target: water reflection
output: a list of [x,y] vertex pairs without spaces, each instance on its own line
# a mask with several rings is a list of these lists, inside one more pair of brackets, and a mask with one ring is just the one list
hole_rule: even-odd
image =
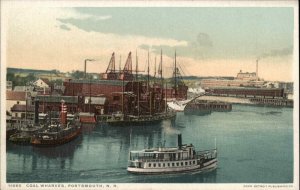
[[58,146],[52,147],[37,147],[33,146],[32,148],[34,153],[36,153],[41,156],[43,156],[49,158],[65,158],[72,159],[76,150],[76,149],[80,147],[82,142],[82,136],[77,137],[77,138],[70,142],[69,143]]
[[[139,126],[128,126],[88,125],[83,126],[82,136],[74,141],[58,147],[42,148],[27,146],[21,146],[9,143],[7,145],[7,182],[46,182],[118,183],[212,183],[261,182],[266,183],[291,182],[293,178],[293,142],[292,123],[293,109],[280,109],[240,106],[235,106],[237,111],[212,113],[211,115],[203,116],[186,115],[177,112],[176,122],[167,120],[155,125]],[[195,173],[164,175],[134,175],[126,172],[128,156],[129,151],[165,145],[167,147],[177,146],[177,133],[182,133],[183,143],[193,143],[197,151],[214,147],[214,138],[217,137],[218,149],[218,167],[215,171],[204,173]],[[254,162],[257,167],[252,167]]]

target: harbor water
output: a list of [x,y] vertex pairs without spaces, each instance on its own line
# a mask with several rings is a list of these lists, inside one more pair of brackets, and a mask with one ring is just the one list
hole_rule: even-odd
[[[233,105],[231,112],[213,112],[208,115],[199,116],[193,115],[184,115],[184,113],[177,113],[176,121],[164,121],[157,125],[120,127],[103,125],[91,126],[84,126],[83,133],[79,138],[67,144],[61,146],[45,148],[41,147],[23,146],[7,143],[7,183],[32,183],[36,182],[53,183],[57,182],[68,183],[185,183],[293,183],[293,108],[262,107],[256,106]],[[150,147],[165,146],[177,146],[177,136],[181,132],[184,144],[194,143],[196,150],[207,150],[215,147],[215,138],[218,151],[218,168],[212,172],[160,175],[138,175],[128,173],[126,169],[129,150],[137,150]]]

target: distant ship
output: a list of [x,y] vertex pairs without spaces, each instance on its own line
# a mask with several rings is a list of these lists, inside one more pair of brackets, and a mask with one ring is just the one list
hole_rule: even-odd
[[50,124],[49,124],[47,128],[42,131],[38,132],[37,134],[32,137],[31,144],[35,146],[55,146],[67,143],[71,141],[77,137],[81,134],[81,127],[79,121],[80,120],[76,117],[70,122],[67,123],[67,108],[63,100],[62,102],[60,119],[61,117],[60,123]]
[[127,171],[132,173],[141,174],[156,174],[171,173],[194,172],[200,172],[209,170],[213,170],[217,168],[217,149],[205,150],[196,152],[194,146],[191,144],[182,144],[181,133],[178,136],[178,147],[161,147],[141,150],[139,151],[130,151],[128,164]]

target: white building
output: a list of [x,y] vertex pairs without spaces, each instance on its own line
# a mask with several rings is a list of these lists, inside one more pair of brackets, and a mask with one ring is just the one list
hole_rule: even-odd
[[48,79],[44,79],[40,78],[34,82],[33,83],[34,86],[42,88],[49,88],[50,87],[49,80]]
[[250,72],[252,73],[246,72],[242,72],[242,70],[240,70],[240,71],[237,75],[236,79],[239,80],[245,80],[250,81],[257,80],[257,76],[256,72]]

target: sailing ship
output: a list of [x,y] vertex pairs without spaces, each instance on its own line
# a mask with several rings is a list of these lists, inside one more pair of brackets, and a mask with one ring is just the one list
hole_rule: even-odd
[[140,174],[162,174],[166,173],[199,172],[207,171],[213,170],[217,168],[217,148],[209,150],[196,151],[194,146],[191,144],[182,144],[182,138],[180,133],[178,136],[178,147],[163,147],[153,148],[136,151],[130,151],[129,156],[127,171],[131,173]]
[[81,128],[78,117],[76,115],[75,117],[71,122],[67,122],[67,107],[63,100],[62,100],[61,104],[60,123],[56,123],[52,124],[50,121],[50,123],[46,129],[37,133],[37,134],[32,137],[31,144],[35,146],[55,146],[67,143],[71,141],[77,137],[81,134]]
[[[163,120],[168,119],[172,119],[176,117],[176,113],[172,110],[168,109],[167,102],[167,94],[166,87],[164,90],[164,83],[162,75],[162,51],[161,54],[161,59],[158,71],[160,75],[160,80],[156,80],[150,85],[149,53],[148,51],[147,72],[147,80],[141,80],[138,75],[138,72],[145,72],[138,69],[138,59],[136,55],[136,61],[135,78],[133,74],[131,52],[130,52],[127,59],[123,70],[120,70],[120,73],[116,73],[115,64],[114,52],[113,54],[106,72],[103,76],[103,79],[110,80],[120,80],[122,83],[122,92],[118,93],[114,93],[121,96],[117,99],[120,99],[118,106],[120,107],[116,111],[109,116],[105,116],[105,122],[110,125],[140,125],[157,123]],[[129,80],[131,85],[124,86]],[[156,79],[155,75],[156,71],[155,70],[154,78]],[[101,116],[97,117],[101,119]]]

